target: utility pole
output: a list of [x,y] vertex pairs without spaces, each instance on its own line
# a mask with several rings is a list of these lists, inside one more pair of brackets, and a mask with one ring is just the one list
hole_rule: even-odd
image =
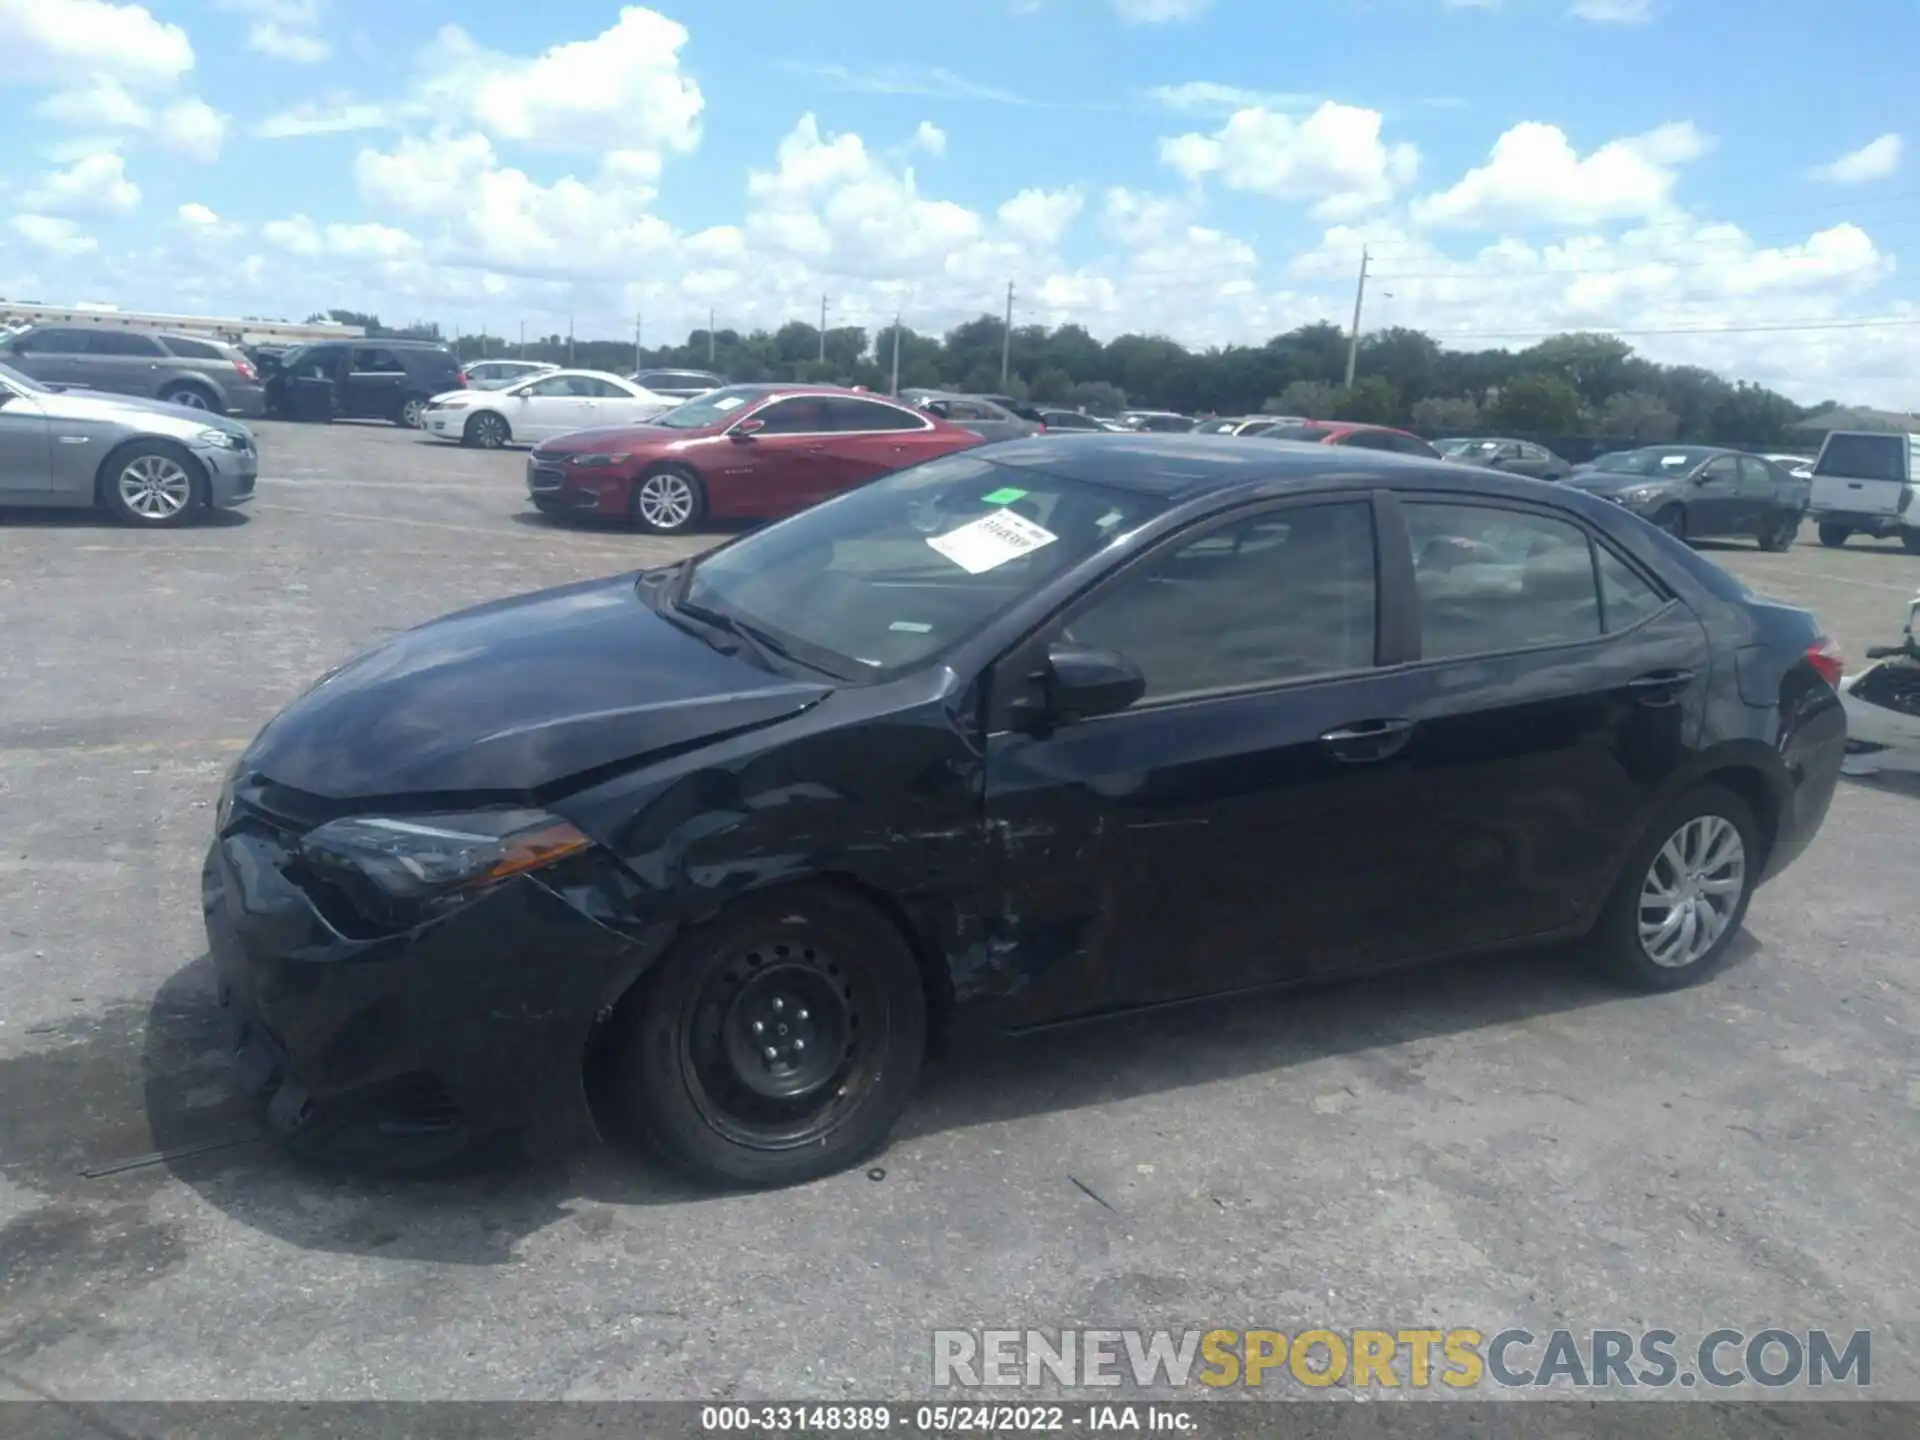
[[642,355],[643,316],[636,315],[634,366],[636,371],[640,370],[643,364]]
[[708,349],[708,357],[710,367],[714,365],[716,358],[716,345],[715,334],[716,312],[715,307],[710,307],[708,334],[709,334]]
[[573,317],[570,310],[567,343],[567,362],[570,369],[574,365],[574,324]]
[[1356,292],[1352,328],[1350,335],[1344,385],[1349,391],[1354,386],[1362,311],[1369,264],[1369,249],[1364,245]]
[[890,390],[889,394],[897,399],[899,387],[899,376],[901,345],[901,314],[897,309],[894,327]]
[[827,319],[828,296],[822,295],[819,334],[819,360],[823,365],[825,360],[825,346]]
[[519,322],[519,333],[518,358],[524,359],[526,350],[525,337],[525,324],[524,319]]
[[1009,281],[1007,289],[1002,361],[1000,376],[1000,381],[1003,392],[1007,389],[1009,383],[1011,334],[1015,291],[1013,282]]

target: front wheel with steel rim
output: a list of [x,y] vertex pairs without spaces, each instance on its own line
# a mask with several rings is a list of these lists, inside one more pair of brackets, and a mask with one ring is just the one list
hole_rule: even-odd
[[462,441],[466,444],[489,450],[502,448],[510,438],[509,427],[504,418],[491,412],[481,412],[470,419],[463,428]]
[[184,524],[201,500],[201,481],[192,459],[161,445],[143,445],[118,453],[110,459],[102,476],[101,492],[109,509],[123,522],[145,528],[166,528]]
[[801,1182],[850,1165],[880,1145],[911,1097],[925,1049],[926,1011],[918,965],[903,935],[888,917],[850,892],[822,884],[747,896],[711,922],[693,928],[617,1008],[606,1038],[612,1054],[603,1074],[613,1107],[631,1130],[677,1167],[709,1182],[767,1186]]
[[1749,804],[1730,788],[1710,783],[1680,798],[1651,825],[1629,860],[1594,936],[1600,960],[1617,979],[1642,990],[1670,990],[1692,983],[1717,970],[1742,922],[1763,862],[1761,831]]
[[680,467],[661,467],[650,471],[641,477],[634,490],[632,504],[633,517],[641,527],[655,534],[677,534],[691,530],[705,517],[706,499],[700,478]]

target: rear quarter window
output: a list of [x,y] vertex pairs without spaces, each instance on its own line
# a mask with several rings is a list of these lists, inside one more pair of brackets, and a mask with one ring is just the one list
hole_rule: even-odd
[[1837,434],[1829,436],[1815,467],[1816,475],[1887,481],[1903,483],[1907,480],[1907,462],[1910,443],[1908,436],[1890,433],[1885,435]]

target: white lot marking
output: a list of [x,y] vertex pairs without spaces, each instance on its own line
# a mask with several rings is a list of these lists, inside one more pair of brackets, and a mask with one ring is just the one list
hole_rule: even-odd
[[478,493],[497,493],[517,487],[524,493],[524,478],[516,474],[499,483],[468,481],[405,481],[361,480],[321,477],[309,480],[283,477],[259,477],[255,484],[286,486],[306,490],[322,487],[329,489],[337,487],[388,490],[471,491]]

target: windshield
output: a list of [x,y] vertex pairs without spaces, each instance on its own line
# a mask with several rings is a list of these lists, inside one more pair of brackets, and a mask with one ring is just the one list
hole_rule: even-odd
[[52,393],[47,387],[7,366],[0,364],[0,377],[19,390],[29,393]]
[[1605,455],[1594,462],[1593,469],[1605,473],[1658,477],[1684,474],[1714,452],[1709,450],[1690,447],[1650,447]]
[[737,541],[698,561],[683,595],[687,603],[721,612],[776,639],[802,659],[851,680],[878,681],[918,665],[967,638],[1041,585],[1164,509],[1166,500],[998,463],[962,452],[894,473]]
[[687,401],[652,418],[648,423],[672,428],[695,429],[726,423],[736,416],[743,408],[767,396],[769,391],[742,386],[714,390]]
[[1449,439],[1437,442],[1436,447],[1443,456],[1458,458],[1469,454],[1482,453],[1491,453],[1499,448],[1497,442],[1488,440],[1468,439]]

